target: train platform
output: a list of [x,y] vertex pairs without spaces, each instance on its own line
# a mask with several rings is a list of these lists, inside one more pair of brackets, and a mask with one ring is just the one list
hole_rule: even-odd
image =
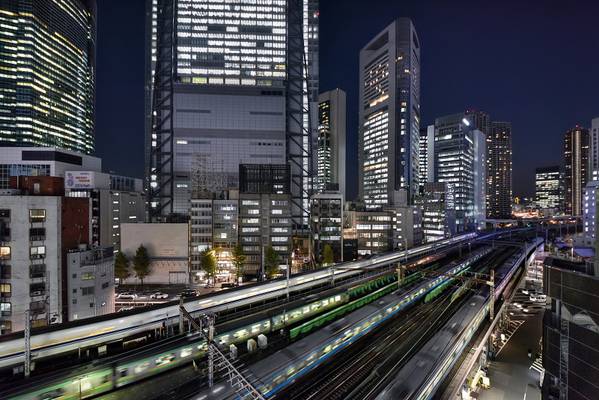
[[[427,391],[426,385],[430,385],[440,381],[432,376],[433,372],[439,368],[439,364],[459,355],[452,354],[457,336],[470,328],[487,301],[485,296],[475,295],[470,298],[450,319],[438,333],[421,348],[419,352],[406,363],[395,375],[391,383],[377,396],[377,400],[405,399]],[[433,387],[427,390],[432,394]]]
[[[498,354],[496,360],[492,361],[488,369],[491,387],[479,393],[479,399],[484,400],[533,399],[541,399],[541,392],[539,387],[540,379],[540,374],[538,369],[533,368],[533,363],[535,359],[535,354],[539,352],[539,341],[542,335],[542,320],[543,314],[542,310],[536,310],[529,315],[518,319],[522,322]],[[532,358],[528,358],[528,349],[532,350]]]

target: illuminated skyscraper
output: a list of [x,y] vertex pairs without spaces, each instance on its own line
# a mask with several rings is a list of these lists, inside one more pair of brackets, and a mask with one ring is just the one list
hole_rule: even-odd
[[346,137],[346,95],[344,91],[339,88],[319,94],[318,121],[318,142],[317,153],[318,184],[321,191],[326,190],[331,188],[331,184],[339,187],[333,190],[339,190],[345,196],[345,177]]
[[567,131],[564,138],[564,156],[565,160],[564,173],[564,183],[565,191],[564,210],[565,214],[578,216],[582,214],[582,202],[583,192],[587,182],[587,178],[589,150],[589,131],[581,127],[577,126]]
[[434,125],[429,125],[420,129],[419,150],[419,180],[420,194],[423,194],[425,183],[434,181],[434,131],[435,133]]
[[551,167],[547,167],[537,168],[535,174],[535,205],[541,209],[553,209],[554,211],[558,211],[562,209],[562,174],[560,166],[553,166]]
[[434,181],[446,184],[446,199],[449,209],[455,210],[456,226],[457,233],[473,229],[480,224],[485,217],[486,184],[486,142],[484,133],[475,126],[476,120],[467,112],[440,117],[435,120],[434,169]]
[[486,136],[487,148],[487,217],[495,219],[507,219],[511,218],[512,181],[512,154],[511,123],[507,122],[497,122],[493,121]]
[[318,3],[314,0],[274,0],[266,2],[258,0],[148,0],[148,63],[146,93],[146,156],[150,217],[154,222],[172,219],[188,214],[191,198],[201,192],[216,192],[238,185],[239,164],[291,164],[291,189],[295,229],[308,227],[309,198],[314,174],[313,146],[316,141],[316,104],[318,92]]
[[94,151],[95,48],[95,0],[13,0],[0,2],[0,144],[6,146],[53,146],[88,154]]
[[395,204],[400,188],[408,189],[411,199],[418,190],[419,157],[420,114],[420,46],[418,37],[412,21],[407,18],[401,18],[394,21],[366,45],[360,52],[359,163],[359,186],[360,196],[368,210],[380,209]]

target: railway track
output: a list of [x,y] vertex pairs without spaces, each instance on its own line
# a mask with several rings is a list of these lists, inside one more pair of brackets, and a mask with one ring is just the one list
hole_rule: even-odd
[[[431,302],[409,310],[405,318],[397,319],[378,331],[356,343],[352,349],[341,354],[325,368],[321,368],[276,397],[288,399],[366,399],[374,396],[382,383],[388,379],[392,372],[403,366],[435,332],[437,328],[443,326],[457,308],[467,300],[468,295],[452,304],[446,303],[452,291],[448,290]],[[498,265],[512,253],[497,249],[476,266],[477,272],[487,272],[490,267]]]

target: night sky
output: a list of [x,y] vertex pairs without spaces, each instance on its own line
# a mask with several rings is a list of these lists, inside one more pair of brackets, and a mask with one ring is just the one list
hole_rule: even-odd
[[[563,133],[577,123],[588,128],[593,117],[599,117],[599,1],[499,1],[494,5],[487,1],[320,0],[320,87],[322,91],[340,87],[348,93],[348,154],[348,181],[349,199],[357,193],[357,153],[358,57],[360,48],[396,17],[412,17],[421,42],[421,100],[422,122],[428,126],[436,117],[472,108],[489,112],[493,120],[511,121],[513,125],[513,178],[515,195],[531,195],[534,191],[534,168],[542,166],[555,165],[562,162]],[[99,0],[98,8],[96,128],[97,155],[103,158],[105,170],[139,177],[143,177],[144,109],[144,0]]]

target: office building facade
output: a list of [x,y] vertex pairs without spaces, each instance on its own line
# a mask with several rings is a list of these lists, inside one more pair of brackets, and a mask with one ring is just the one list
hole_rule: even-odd
[[368,211],[394,205],[397,191],[403,188],[408,190],[410,200],[418,190],[419,172],[420,102],[420,46],[418,37],[412,21],[406,18],[400,18],[393,22],[374,38],[360,51],[359,128],[359,193]]
[[318,179],[317,186],[319,191],[332,190],[338,190],[346,197],[345,187],[346,173],[345,157],[346,155],[346,93],[342,90],[337,88],[320,94],[318,102],[318,134],[317,157],[317,173]]
[[295,226],[308,225],[307,213],[315,166],[312,156],[316,140],[318,81],[318,2],[313,0],[276,0],[263,4],[248,0],[233,4],[227,1],[189,0],[148,0],[147,7],[146,160],[150,218],[155,221],[172,219],[188,214],[193,191],[217,192],[238,186],[238,164],[289,164],[293,171],[291,185]]
[[420,129],[419,154],[419,192],[422,193],[425,183],[434,181],[434,131],[435,133],[434,125],[429,125]]
[[535,172],[535,202],[537,207],[541,209],[552,209],[556,211],[562,210],[563,206],[563,174],[560,166],[547,167],[537,168]]
[[420,207],[413,205],[410,206],[406,205],[404,206],[397,206],[390,210],[394,215],[394,225],[395,235],[393,247],[395,249],[408,249],[422,244],[424,240],[424,237],[422,225],[422,210]]
[[417,205],[420,207],[422,215],[422,222],[423,242],[428,243],[447,238],[453,235],[456,231],[455,222],[455,210],[452,208],[454,204],[453,198],[453,193],[448,191],[448,185],[444,183],[427,182],[424,186],[423,192],[417,199]]
[[587,129],[578,126],[567,131],[564,138],[564,186],[565,190],[564,205],[564,212],[568,215],[573,215],[577,216],[582,215],[582,201],[583,191],[588,179],[587,175],[589,166],[589,133]]
[[343,221],[344,199],[343,194],[339,192],[328,192],[326,191],[312,196],[311,207],[311,225],[313,244],[314,257],[317,263],[322,263],[324,249],[326,245],[330,246],[333,252],[333,259],[335,263],[343,262]]
[[96,32],[95,21],[96,17],[95,0],[15,0],[0,3],[0,69],[0,136],[0,146],[52,146],[88,154],[94,151],[95,50]]
[[280,265],[291,265],[292,241],[292,199],[289,185],[291,169],[289,165],[255,165],[241,164],[239,168],[240,191],[239,196],[239,228],[239,242],[246,257],[244,265],[244,274],[262,278],[263,258],[267,247],[271,247],[278,256]]
[[[475,124],[480,124],[467,113],[459,113],[435,119],[434,171],[435,182],[445,183],[447,196],[448,208],[455,211],[456,225],[456,233],[474,229],[481,224],[486,215],[486,142],[485,135],[481,130],[477,129]],[[475,115],[479,120],[481,113],[476,113]]]
[[493,219],[511,219],[512,180],[512,146],[511,123],[507,122],[500,122],[492,121],[490,125],[490,129],[486,136],[487,152],[487,208],[486,206],[487,217]]

